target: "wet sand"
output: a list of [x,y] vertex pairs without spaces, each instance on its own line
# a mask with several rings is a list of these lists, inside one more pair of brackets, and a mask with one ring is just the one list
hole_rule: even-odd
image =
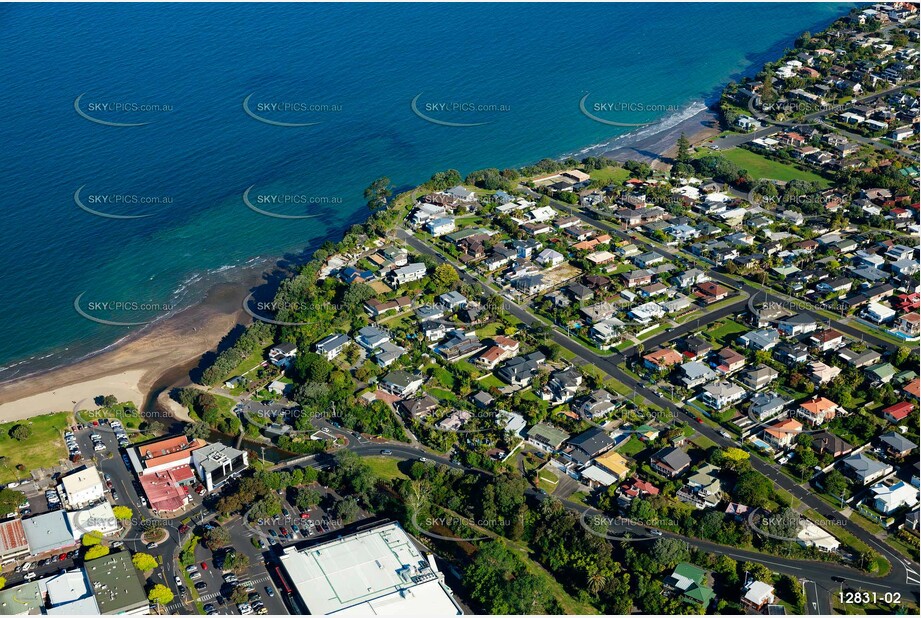
[[71,410],[76,403],[102,395],[114,394],[121,401],[133,401],[140,409],[153,389],[189,381],[188,372],[197,366],[202,355],[215,349],[236,324],[248,323],[251,319],[242,309],[242,302],[257,281],[222,283],[212,287],[202,301],[135,334],[119,345],[71,365],[0,384],[0,422],[28,418],[42,413]]

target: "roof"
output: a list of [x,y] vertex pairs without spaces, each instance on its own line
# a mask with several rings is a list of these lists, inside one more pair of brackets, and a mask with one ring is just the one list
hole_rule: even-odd
[[24,531],[29,544],[31,554],[36,555],[46,552],[74,545],[74,540],[65,511],[58,510],[42,514],[22,520]]
[[597,465],[592,464],[580,472],[583,477],[596,482],[602,485],[607,486],[612,485],[618,481],[619,477],[611,474]]
[[890,447],[897,452],[902,453],[915,449],[918,445],[907,438],[896,432],[892,431],[880,436],[880,441]]
[[803,427],[802,423],[792,419],[787,419],[776,423],[765,429],[765,432],[775,438],[781,440],[786,438],[792,434],[796,434],[800,432]]
[[39,581],[32,581],[9,587],[0,590],[0,615],[39,615],[44,605],[44,597]]
[[243,455],[242,451],[219,442],[215,442],[193,452],[192,459],[196,466],[200,466],[205,472],[212,472],[222,468],[224,463],[228,460],[232,460]]
[[682,355],[676,351],[670,348],[663,348],[663,349],[652,352],[643,356],[644,359],[660,367],[665,367],[679,363],[683,360]]
[[843,461],[845,465],[864,477],[868,477],[883,471],[890,466],[876,460],[870,458],[862,453],[846,457]]
[[131,557],[128,552],[118,552],[85,563],[84,570],[92,586],[100,612],[104,614],[110,614],[126,613],[135,608],[148,606],[147,596],[139,574],[132,563]]
[[837,404],[823,397],[815,397],[815,398],[799,403],[801,408],[811,413],[816,414],[822,413],[829,410],[837,407]]
[[591,455],[595,454],[604,449],[614,445],[614,441],[604,430],[597,427],[593,427],[573,437],[568,439],[567,443]]
[[540,440],[552,446],[557,446],[561,444],[570,437],[568,433],[551,425],[544,423],[539,423],[527,430],[527,437],[535,439],[540,438]]
[[419,379],[419,378],[403,370],[396,370],[387,374],[381,381],[392,384],[396,386],[405,388]]
[[686,452],[676,447],[665,447],[653,455],[651,459],[659,461],[673,470],[678,471],[691,464],[690,458]]
[[908,416],[913,410],[913,405],[908,402],[900,402],[883,409],[882,412],[898,420],[902,420]]
[[309,614],[372,615],[458,615],[462,613],[436,571],[434,559],[423,554],[397,523],[390,523],[300,550],[291,546],[279,557],[282,566]]
[[[594,459],[595,463],[602,466],[606,469],[622,478],[626,476],[629,472],[629,463],[626,458],[616,451],[610,451]],[[659,492],[656,489],[655,493]]]
[[24,549],[28,549],[28,544],[23,527],[21,519],[14,519],[0,522],[0,557],[19,552]]
[[61,483],[68,497],[77,495],[79,493],[98,486],[102,487],[102,479],[96,467],[91,465],[83,469],[72,473],[62,478]]
[[191,468],[187,465],[177,467],[145,474],[139,477],[142,487],[152,509],[160,511],[174,511],[182,507],[186,502],[188,494],[179,484],[181,476],[180,471],[187,470],[191,475]]

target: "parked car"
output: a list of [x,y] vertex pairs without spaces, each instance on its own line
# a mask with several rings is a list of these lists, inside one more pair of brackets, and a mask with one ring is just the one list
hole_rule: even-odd
[[207,584],[204,582],[197,582],[194,586],[196,590],[203,590],[207,588]]

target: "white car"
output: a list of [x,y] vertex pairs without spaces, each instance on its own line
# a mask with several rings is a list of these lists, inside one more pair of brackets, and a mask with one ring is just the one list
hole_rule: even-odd
[[181,586],[182,585],[182,581],[180,577],[179,576],[175,576],[175,581],[177,586]]
[[24,577],[25,581],[30,581],[36,578],[37,574],[34,572],[28,572]]

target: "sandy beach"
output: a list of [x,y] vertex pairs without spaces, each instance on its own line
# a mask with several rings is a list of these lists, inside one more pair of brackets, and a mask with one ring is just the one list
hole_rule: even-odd
[[719,121],[717,112],[707,108],[673,126],[648,136],[637,138],[627,145],[616,147],[604,152],[604,156],[620,161],[632,160],[647,162],[655,169],[668,170],[671,166],[671,158],[675,155],[677,147],[676,143],[683,132],[692,145],[697,145],[712,138],[720,133]]
[[236,324],[248,322],[251,318],[242,310],[242,301],[252,287],[245,283],[232,284],[226,283],[212,287],[203,301],[138,333],[114,348],[71,365],[0,384],[0,422],[23,419],[43,413],[72,410],[77,403],[86,402],[81,407],[92,408],[92,398],[113,393],[120,401],[132,401],[141,408],[152,388],[168,376],[170,382],[182,383],[188,381],[188,372],[203,354],[214,349]]
[[[0,384],[0,422],[20,420],[44,413],[73,410],[78,403],[81,408],[93,408],[92,398],[112,394],[122,401],[131,401],[141,408],[155,389],[159,392],[158,407],[176,411],[161,391],[163,388],[190,383],[188,372],[198,364],[202,354],[215,350],[220,342],[236,324],[248,323],[251,319],[242,309],[242,301],[253,288],[265,283],[269,276],[263,273],[244,282],[219,284],[211,288],[203,301],[184,310],[133,335],[113,348],[73,364]],[[605,152],[605,156],[622,161],[629,159],[647,161],[656,168],[668,169],[678,136],[683,132],[694,145],[700,143],[719,133],[717,114],[707,108],[674,126],[648,136],[639,136],[629,144]]]

